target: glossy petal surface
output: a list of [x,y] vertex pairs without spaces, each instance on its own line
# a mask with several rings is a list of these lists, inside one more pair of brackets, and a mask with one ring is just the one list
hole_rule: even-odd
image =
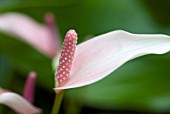
[[79,45],[77,47],[70,76],[70,80],[64,86],[60,87],[56,87],[55,90],[57,90],[73,88],[79,87],[91,84],[98,81],[102,79],[115,70],[128,61],[137,57],[138,57],[149,54],[163,54],[169,51],[170,49],[170,37],[166,35],[154,35],[142,34],[144,35],[137,34],[133,34],[120,30],[116,30],[118,31],[115,31],[98,36]]

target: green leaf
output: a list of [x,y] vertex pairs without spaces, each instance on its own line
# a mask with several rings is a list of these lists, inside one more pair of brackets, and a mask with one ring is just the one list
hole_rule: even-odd
[[152,33],[156,31],[157,29],[154,25],[153,21],[146,11],[144,10],[142,5],[140,1],[132,0],[128,1],[120,0],[109,0],[111,1],[107,2],[104,0],[86,0],[82,1],[77,1],[73,4],[66,7],[57,8],[55,12],[56,14],[58,25],[59,25],[62,36],[64,36],[66,31],[71,28],[72,28],[76,29],[79,35],[79,43],[87,39],[84,38],[90,35],[94,36],[114,30],[121,29],[134,33]]
[[32,48],[28,45],[22,42],[3,34],[0,34],[1,38],[0,39],[0,52],[4,53],[4,55],[6,55],[15,69],[16,70],[21,73],[24,75],[22,76],[27,76],[29,72],[33,70],[33,71],[37,72],[38,75],[37,80],[39,84],[47,88],[52,88],[53,86],[53,74],[51,66],[51,60],[45,56],[38,52],[34,49]]
[[21,0],[0,0],[0,11],[12,10],[17,9],[27,8],[40,7],[57,7],[66,6],[72,3],[74,0],[46,0],[42,2],[41,0],[23,0],[25,1]]
[[133,60],[127,63],[122,67],[113,73],[103,80],[89,86],[83,87],[78,89],[74,89],[67,92],[67,97],[75,100],[80,103],[88,106],[95,107],[103,109],[123,109],[140,110],[160,112],[168,112],[170,111],[169,106],[170,108],[170,90],[169,92],[170,84],[169,85],[170,76],[168,75],[170,64],[170,59],[167,59],[170,57],[170,53],[169,55],[157,56],[148,56],[142,57],[138,59]]
[[0,87],[2,87],[2,88],[7,85],[8,85],[10,81],[12,78],[12,76],[10,72],[11,70],[11,66],[9,62],[7,60],[4,55],[0,54]]

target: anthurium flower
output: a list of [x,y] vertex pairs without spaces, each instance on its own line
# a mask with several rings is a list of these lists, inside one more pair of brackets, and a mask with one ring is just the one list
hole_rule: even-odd
[[67,32],[62,48],[61,57],[60,55],[59,65],[56,72],[56,86],[55,90],[58,91],[65,89],[80,87],[94,83],[104,78],[124,64],[129,61],[133,59],[144,55],[151,54],[163,54],[169,51],[170,49],[170,37],[166,35],[156,34],[158,35],[152,34],[135,34],[129,33],[125,31],[119,30],[113,31],[96,37],[80,44],[76,47],[77,35],[77,33],[73,30],[71,30]]
[[35,88],[36,74],[36,73],[32,71],[33,72],[30,72],[26,81],[23,94],[24,98],[31,103],[35,102],[34,101],[34,96]]
[[5,14],[1,14],[0,17],[0,31],[4,32],[11,35],[12,36],[14,36],[19,39],[27,42],[31,45],[36,49],[46,55],[50,57],[54,57],[56,53],[59,49],[58,42],[60,42],[56,39],[60,39],[57,31],[53,31],[55,30],[54,16],[51,13],[46,15],[45,18],[46,26],[44,25],[42,25],[33,20],[29,17],[23,14],[17,13],[7,13]]
[[[5,105],[11,108],[20,114],[37,114],[41,113],[41,110],[38,108],[37,108],[30,103],[21,96],[15,93],[11,92],[1,92],[0,95],[0,103]],[[0,91],[2,91],[1,89]]]
[[33,100],[34,96],[34,89],[36,76],[35,72],[30,72],[30,74],[28,76],[25,86],[24,93],[24,97],[21,96],[13,92],[11,92],[7,90],[0,88],[0,104],[3,104],[11,108],[17,112],[17,113],[22,114],[40,114],[42,112],[41,109],[38,108],[32,105],[34,98]]

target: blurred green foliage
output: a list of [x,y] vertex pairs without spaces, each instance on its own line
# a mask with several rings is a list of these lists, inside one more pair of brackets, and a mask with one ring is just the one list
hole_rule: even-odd
[[[157,34],[155,33],[170,34],[169,14],[170,8],[170,2],[167,0],[155,0],[157,1],[149,0],[44,0],[43,2],[39,0],[0,0],[0,12],[2,13],[14,11],[24,13],[30,16],[43,24],[44,19],[43,19],[45,12],[53,12],[56,17],[58,27],[62,37],[62,39],[68,29],[73,28],[77,30],[79,37],[79,43],[87,40],[87,36],[94,36],[114,30],[121,29],[134,33],[150,33]],[[127,110],[150,113],[170,113],[170,82],[169,84],[170,77],[169,73],[170,63],[170,54],[160,56],[156,55],[150,55],[133,60],[127,63],[122,67],[108,76],[108,77],[103,80],[89,86],[84,87],[67,91],[63,105],[64,112],[68,114],[83,112],[80,108],[87,107],[92,109],[94,108],[98,110],[111,110],[112,112],[116,110]],[[47,93],[52,94],[52,88],[54,84],[53,73],[51,66],[51,60],[38,52],[27,44],[26,44],[2,33],[0,35],[0,86],[7,88],[22,94],[23,85],[28,72],[32,69],[38,73],[38,81],[37,99],[35,103],[38,106],[43,107],[46,114],[50,110],[54,96],[46,95]],[[44,99],[53,99],[46,102]],[[111,112],[104,112],[105,114]],[[42,93],[45,96],[41,96]]]

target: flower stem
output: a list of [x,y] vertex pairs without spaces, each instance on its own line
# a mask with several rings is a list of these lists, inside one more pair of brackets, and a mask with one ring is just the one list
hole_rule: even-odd
[[65,91],[61,91],[57,93],[56,94],[55,99],[53,107],[51,114],[58,114],[59,112],[61,103],[63,98],[64,92]]

